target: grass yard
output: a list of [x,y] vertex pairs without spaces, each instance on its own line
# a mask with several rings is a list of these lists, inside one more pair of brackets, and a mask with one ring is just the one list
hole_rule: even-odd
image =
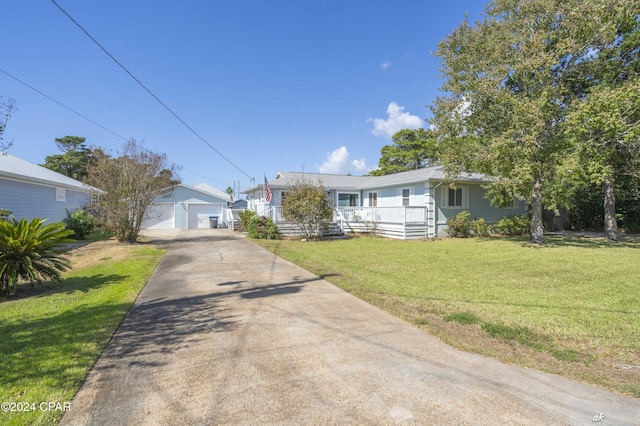
[[[119,245],[111,240],[92,243],[69,252],[73,269],[67,272],[63,282],[21,289],[16,297],[0,302],[0,402],[11,403],[0,412],[0,425],[14,425],[57,424],[62,415],[61,408],[72,399],[79,387],[157,265],[165,251],[148,246]],[[59,403],[58,406],[40,405],[41,401]],[[5,411],[6,408],[23,411]]]
[[600,240],[550,236],[546,246],[535,247],[518,238],[457,239],[453,238],[421,241],[404,241],[363,237],[350,239],[315,242],[276,240],[255,240],[258,244],[295,263],[351,293],[420,327],[458,348],[596,385],[640,398],[640,243],[605,243]]

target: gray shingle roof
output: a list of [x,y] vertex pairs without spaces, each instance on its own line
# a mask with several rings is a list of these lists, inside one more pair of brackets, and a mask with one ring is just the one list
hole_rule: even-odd
[[[378,188],[434,180],[438,181],[446,178],[443,166],[437,166],[424,168],[382,176],[359,176],[328,174],[293,172],[278,172],[274,178],[268,182],[272,189],[282,189],[288,187],[298,181],[305,180],[317,185],[321,183],[326,189],[347,189],[360,190]],[[460,182],[476,182],[481,183],[490,181],[486,176],[479,174],[462,173],[456,177],[455,181]],[[263,188],[261,184],[243,191],[244,193]]]
[[94,188],[79,181],[56,172],[6,153],[0,153],[0,177],[22,181],[26,181],[34,183],[57,186],[84,192],[91,192]]

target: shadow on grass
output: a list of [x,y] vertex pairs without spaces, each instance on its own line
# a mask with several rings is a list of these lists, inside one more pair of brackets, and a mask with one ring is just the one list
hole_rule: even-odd
[[62,293],[70,293],[76,291],[86,292],[93,289],[97,289],[106,285],[118,282],[127,278],[121,275],[105,275],[100,274],[87,277],[74,277],[66,278],[59,282],[53,281],[45,281],[38,283],[24,283],[17,285],[16,294],[0,300],[0,306],[4,302],[23,299],[31,297],[42,297]]
[[593,248],[613,249],[618,248],[631,248],[640,249],[640,243],[629,241],[608,241],[603,238],[568,236],[549,235],[551,236],[545,236],[545,245],[551,247],[566,247]]
[[545,243],[542,245],[530,244],[527,236],[494,236],[486,238],[474,238],[478,242],[506,241],[515,243],[519,243],[525,246],[533,248],[558,247],[572,247],[592,249],[604,249],[631,248],[640,249],[640,242],[630,241],[607,241],[603,238],[584,236],[558,235],[545,235]]
[[[0,381],[6,389],[27,393],[30,389],[17,389],[25,383],[46,383],[48,388],[63,389],[76,388],[82,381],[87,368],[91,366],[128,309],[131,304],[113,304],[87,305],[80,308],[65,308],[63,299],[54,298],[50,303],[57,304],[54,315],[43,313],[33,320],[18,318],[7,319],[0,324],[0,358],[2,362]],[[84,278],[70,278],[53,288],[44,288],[36,297],[46,297],[61,293],[85,292],[127,279],[119,275],[98,275]]]

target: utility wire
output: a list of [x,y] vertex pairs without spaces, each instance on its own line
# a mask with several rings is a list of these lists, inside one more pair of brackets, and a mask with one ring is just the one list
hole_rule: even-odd
[[[0,72],[1,72],[20,83],[53,102],[75,114],[82,118],[106,131],[119,138],[126,142],[129,140],[126,138],[105,127],[82,114],[67,106],[32,86],[20,79],[16,77],[4,70],[0,68]],[[223,182],[213,180],[209,177],[203,175],[191,170],[184,167],[180,167],[184,170],[193,174],[201,177],[213,182],[220,184],[225,185]],[[143,147],[141,148],[147,152],[151,152],[151,151]]]
[[85,116],[58,101],[46,94],[21,80],[4,70],[0,68],[0,72],[1,72],[13,79],[22,84],[55,103],[59,105],[73,113],[97,126],[126,142],[128,140],[120,135],[107,128]]
[[55,0],[51,0],[54,5],[64,14],[81,30],[108,56],[121,68],[148,93],[170,113],[188,129],[197,137],[208,146],[222,158],[250,179],[252,179],[251,176],[241,169],[233,162],[225,156],[199,134],[171,109],[163,102],[122,64],[108,51],[86,30],[58,4]]

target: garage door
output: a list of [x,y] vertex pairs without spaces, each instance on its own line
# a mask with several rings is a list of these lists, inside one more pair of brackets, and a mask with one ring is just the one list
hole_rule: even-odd
[[173,203],[166,203],[164,204],[154,204],[151,206],[146,219],[144,220],[141,229],[175,229],[175,211]]
[[189,204],[188,209],[188,228],[210,228],[210,221],[209,216],[218,216],[219,226],[222,219],[222,206],[217,204]]

